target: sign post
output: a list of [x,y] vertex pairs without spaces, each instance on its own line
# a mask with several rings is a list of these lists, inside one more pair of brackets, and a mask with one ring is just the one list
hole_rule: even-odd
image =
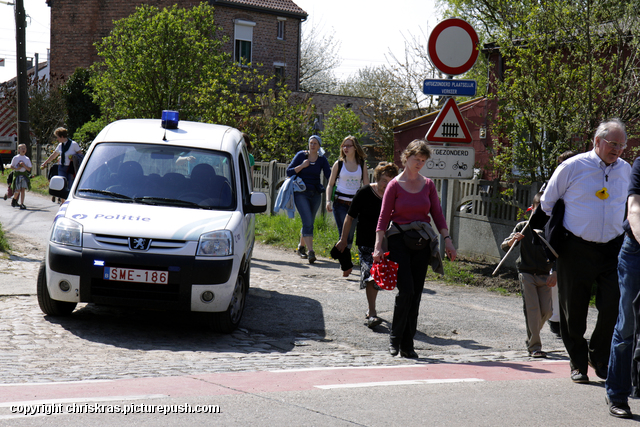
[[[425,137],[428,142],[442,142],[445,147],[433,149],[433,158],[428,161],[423,169],[427,176],[443,176],[441,192],[443,214],[447,217],[448,178],[469,178],[473,176],[473,165],[475,161],[475,151],[471,148],[450,147],[448,143],[471,143],[472,139],[468,128],[453,97],[458,95],[471,96],[475,95],[475,82],[471,84],[463,80],[457,81],[451,80],[452,76],[460,75],[470,70],[476,62],[479,52],[478,47],[479,39],[476,32],[470,24],[460,18],[449,18],[436,25],[428,40],[427,53],[434,66],[441,72],[449,76],[448,80],[425,80],[423,90],[425,94],[430,95],[437,89],[443,92],[435,94],[449,96]],[[440,255],[444,257],[444,241],[440,240]]]

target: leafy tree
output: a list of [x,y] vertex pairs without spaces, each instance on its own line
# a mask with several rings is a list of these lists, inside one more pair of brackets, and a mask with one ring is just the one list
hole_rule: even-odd
[[222,124],[238,128],[253,137],[254,154],[257,159],[288,161],[302,133],[307,135],[312,112],[309,102],[296,102],[285,87],[272,88],[275,76],[260,73],[260,64],[238,64],[232,60],[231,55],[221,50],[224,40],[218,37],[213,8],[204,2],[192,8],[185,9],[174,6],[162,9],[146,5],[138,7],[133,15],[116,22],[111,34],[97,44],[97,50],[103,61],[93,65],[89,83],[95,90],[95,100],[101,109],[102,117],[86,123],[78,133],[84,138],[93,138],[104,123],[120,118],[159,118],[163,109],[179,110],[181,119]]
[[228,54],[221,52],[223,40],[215,36],[218,28],[214,21],[214,8],[203,3],[190,9],[174,6],[161,10],[154,6],[143,5],[137,8],[135,13],[114,23],[114,27],[109,35],[96,44],[97,52],[102,61],[93,65],[92,69],[95,73],[90,80],[95,89],[97,103],[109,120],[132,117],[145,118],[158,118],[164,109],[180,110],[182,117],[186,119],[198,119],[201,113],[197,99],[204,86],[223,92],[232,78],[235,67],[231,62]]
[[[57,88],[58,84],[52,84],[47,78],[43,77],[36,80],[32,77],[27,80],[28,88],[29,103],[28,108],[30,132],[31,136],[34,137],[39,146],[45,146],[51,141],[53,132],[58,127],[64,124],[66,117],[66,111],[64,101],[60,92]],[[2,93],[7,107],[11,110],[17,113],[17,87],[14,80],[14,83],[7,82],[0,85],[0,93]],[[27,156],[31,158],[34,163],[38,161],[37,152],[32,152],[31,142],[27,140]],[[37,174],[39,169],[37,167],[33,172]]]
[[89,82],[92,72],[83,68],[77,68],[67,81],[60,89],[64,97],[68,114],[66,125],[69,133],[74,140],[78,139],[75,135],[76,130],[80,128],[82,125],[96,117],[100,117],[100,111],[99,107],[93,100],[94,89]]
[[80,146],[85,152],[89,147],[91,143],[105,126],[109,124],[108,120],[103,116],[95,117],[90,120],[86,122],[79,128],[74,132],[73,138]]
[[404,91],[392,70],[386,66],[360,68],[357,73],[347,78],[341,85],[339,94],[344,95],[361,97],[366,99],[366,103],[361,109],[362,114],[372,121],[372,137],[384,147],[385,158],[392,160],[394,150],[393,127],[408,119],[414,117],[420,113],[412,111],[413,101],[412,95]]
[[362,129],[364,124],[353,110],[349,109],[342,105],[337,105],[326,114],[324,121],[324,130],[321,135],[323,143],[322,147],[327,153],[326,155],[331,164],[339,158],[340,146],[345,137],[351,135],[360,140],[365,135]]
[[493,95],[498,102],[498,110],[493,112],[494,155],[492,159],[492,166],[507,177],[514,173],[523,181],[542,181],[548,178],[554,169],[556,155],[568,149],[583,151],[590,149],[593,132],[601,120],[616,116],[628,123],[637,120],[640,113],[640,85],[634,71],[638,63],[638,51],[640,40],[640,23],[636,17],[640,1],[609,1],[587,0],[576,2],[526,0],[522,2],[509,2],[502,0],[458,0],[447,2],[453,9],[482,24],[493,44],[488,47],[499,50],[504,66],[502,76],[492,71]]
[[338,81],[333,71],[340,65],[342,61],[338,54],[340,47],[340,42],[335,40],[333,34],[326,35],[322,35],[318,26],[312,26],[309,24],[304,24],[301,40],[300,87],[302,91],[314,93],[334,93],[338,86]]
[[[60,126],[64,125],[66,117],[66,106],[61,92],[57,85],[50,82],[48,78],[43,77],[37,80],[29,79],[29,121],[30,131],[34,136],[39,146],[47,146],[53,139],[53,131]],[[40,160],[38,154],[31,158],[35,164]],[[34,173],[40,169],[35,167]]]
[[248,116],[237,126],[252,137],[254,147],[254,153],[256,160],[269,161],[273,160],[286,163],[290,162],[295,153],[306,146],[307,137],[311,134],[313,121],[315,117],[315,109],[311,102],[311,98],[302,99],[292,96],[291,92],[282,88],[278,91],[271,90],[260,96],[260,102],[262,109],[259,114]]

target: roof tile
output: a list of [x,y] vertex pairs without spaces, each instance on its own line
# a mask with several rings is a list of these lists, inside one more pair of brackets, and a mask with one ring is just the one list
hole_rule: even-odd
[[222,0],[221,3],[236,4],[240,5],[257,7],[261,8],[292,13],[305,15],[309,15],[291,0]]

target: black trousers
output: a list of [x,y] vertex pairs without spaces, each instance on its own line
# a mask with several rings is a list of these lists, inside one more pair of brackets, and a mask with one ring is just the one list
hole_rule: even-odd
[[[557,264],[561,335],[566,349],[569,355],[571,368],[587,374],[588,362],[608,364],[613,331],[617,320],[620,295],[617,270],[618,256],[623,240],[621,236],[607,243],[598,244],[586,241],[569,233],[567,239],[564,243]],[[596,307],[598,311],[597,323],[588,343],[584,336],[586,331],[588,310],[593,282],[597,283],[596,298]]]
[[398,293],[396,297],[390,335],[390,343],[395,346],[399,346],[404,352],[414,350],[414,344],[413,339],[417,330],[417,322],[420,304],[430,256],[430,247],[420,250],[412,250],[406,247],[400,233],[388,237],[389,259],[398,263],[397,285]]

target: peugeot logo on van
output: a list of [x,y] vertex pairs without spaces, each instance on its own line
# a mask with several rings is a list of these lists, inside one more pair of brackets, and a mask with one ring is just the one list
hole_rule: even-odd
[[129,240],[129,248],[132,250],[139,250],[144,251],[148,250],[149,247],[151,243],[151,239],[139,238],[130,237],[128,240]]

